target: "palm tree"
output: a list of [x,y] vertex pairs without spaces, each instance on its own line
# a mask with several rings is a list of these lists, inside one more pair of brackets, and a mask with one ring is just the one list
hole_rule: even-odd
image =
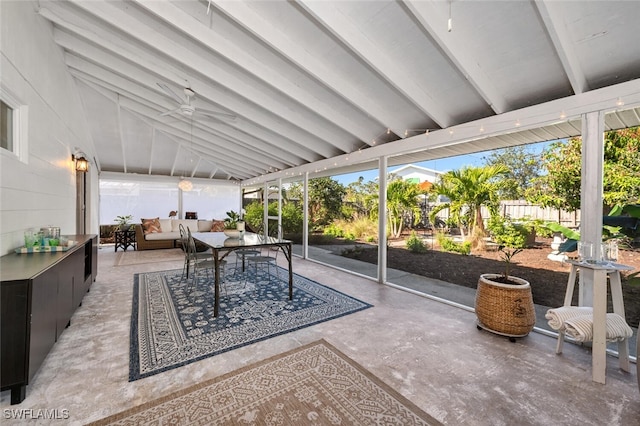
[[404,221],[404,216],[413,212],[415,221],[420,221],[420,211],[417,200],[420,190],[418,184],[414,183],[399,178],[391,181],[387,188],[387,209],[391,234],[395,237],[400,237]]
[[432,188],[433,193],[447,197],[449,201],[435,207],[431,213],[431,218],[435,221],[435,216],[439,211],[448,208],[451,216],[460,226],[466,219],[469,226],[471,235],[481,238],[485,232],[481,211],[482,206],[488,207],[492,215],[496,214],[499,201],[498,193],[499,185],[496,181],[497,177],[508,173],[508,169],[502,164],[482,167],[464,167],[458,170],[450,171],[441,176],[439,181]]

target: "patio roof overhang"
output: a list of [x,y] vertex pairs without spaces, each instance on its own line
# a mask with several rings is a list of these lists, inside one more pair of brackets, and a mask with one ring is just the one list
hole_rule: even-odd
[[[65,61],[77,84],[93,139],[93,152],[99,171],[231,180],[251,184],[280,177],[332,174],[375,167],[380,157],[387,156],[389,166],[577,135],[580,115],[595,110],[606,111],[606,129],[639,125],[640,43],[636,43],[640,10],[635,2],[619,1],[359,1],[175,1],[39,1],[33,3],[39,16],[51,22],[53,39],[64,51]],[[187,102],[185,88],[191,88],[190,107],[234,115],[237,119],[199,117],[192,121],[187,107],[167,116],[160,115]],[[452,18],[452,31],[447,31],[447,19]]]

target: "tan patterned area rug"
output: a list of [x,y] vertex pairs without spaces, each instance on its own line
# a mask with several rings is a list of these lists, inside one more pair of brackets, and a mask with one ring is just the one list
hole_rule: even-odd
[[185,425],[243,425],[247,424],[268,425],[440,425],[440,423],[324,340],[315,342],[246,367],[101,420],[91,425],[160,425],[164,424]]

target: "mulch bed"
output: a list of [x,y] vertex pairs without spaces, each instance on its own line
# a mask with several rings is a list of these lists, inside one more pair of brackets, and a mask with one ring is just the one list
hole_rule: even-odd
[[[468,256],[453,253],[441,252],[437,248],[429,250],[425,253],[413,253],[404,248],[389,247],[388,252],[388,267],[436,279],[471,288],[477,288],[477,281],[480,273],[503,273],[505,264],[500,258],[501,253],[496,251],[481,251]],[[562,306],[570,269],[570,265],[548,259],[547,255],[552,251],[548,242],[542,242],[531,248],[526,249],[514,257],[510,275],[518,276],[530,282],[535,304],[552,307]],[[623,292],[627,323],[636,328],[640,322],[640,285],[633,286],[626,282],[623,275]],[[377,249],[363,246],[353,250],[344,251],[344,256],[375,264],[378,262]],[[640,270],[640,250],[620,250],[618,263],[636,267],[635,272]],[[577,304],[577,285],[573,302]],[[612,311],[610,301],[608,310]]]

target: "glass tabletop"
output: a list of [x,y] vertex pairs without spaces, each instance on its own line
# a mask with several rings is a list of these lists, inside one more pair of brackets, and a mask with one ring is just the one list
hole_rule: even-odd
[[289,240],[276,238],[248,232],[245,232],[241,238],[233,238],[229,237],[222,232],[199,232],[192,234],[193,238],[215,249],[221,249],[235,247],[253,247],[269,245],[290,244],[293,242]]

